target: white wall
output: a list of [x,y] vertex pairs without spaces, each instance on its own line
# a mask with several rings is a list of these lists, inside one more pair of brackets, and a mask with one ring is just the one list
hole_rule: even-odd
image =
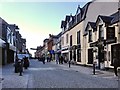
[[[104,2],[106,1],[102,2],[100,0],[96,0],[90,4],[87,11],[85,20],[84,21],[83,29],[82,33],[82,37],[83,36],[85,28],[86,28],[87,24],[89,21],[92,22],[96,22],[98,15],[103,15],[108,16],[114,13],[118,10],[118,0],[114,0],[114,2]],[[83,44],[82,42],[83,48],[82,54],[83,56],[83,61],[84,59],[85,63],[88,58],[86,54],[87,54],[87,52],[86,48],[87,50],[86,46],[87,48],[86,43],[87,43],[85,38],[86,37],[82,38]],[[92,39],[96,40],[94,41],[98,40],[98,37]],[[97,37],[99,35],[97,30]]]

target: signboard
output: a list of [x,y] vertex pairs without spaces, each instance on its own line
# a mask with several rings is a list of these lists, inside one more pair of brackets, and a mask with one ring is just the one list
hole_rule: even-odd
[[50,50],[50,54],[54,54],[54,50]]

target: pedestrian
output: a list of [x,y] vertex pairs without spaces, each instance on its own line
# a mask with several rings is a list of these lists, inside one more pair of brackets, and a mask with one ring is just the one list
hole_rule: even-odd
[[59,55],[58,59],[59,57],[59,64],[61,64],[61,57]]
[[63,64],[64,59],[62,55],[60,58],[61,64]]
[[49,56],[47,56],[47,62],[49,62]]
[[18,73],[18,57],[16,55],[16,58],[14,66],[15,67],[14,70],[15,73]]
[[29,62],[28,57],[25,56],[23,60],[24,60],[24,65],[23,65],[26,70],[29,66]]
[[20,73],[19,76],[22,76],[23,70],[23,60],[19,60],[18,62],[18,66],[19,72]]
[[56,64],[58,64],[59,60],[59,58],[60,57],[56,56]]
[[114,70],[115,75],[118,76],[117,71],[117,69],[120,65],[120,63],[118,59],[117,58],[113,58],[113,62]]
[[45,55],[43,55],[42,58],[43,64],[45,64]]

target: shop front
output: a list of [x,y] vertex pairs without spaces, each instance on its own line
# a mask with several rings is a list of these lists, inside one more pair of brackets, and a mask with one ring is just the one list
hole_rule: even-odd
[[66,63],[69,61],[69,50],[68,46],[64,47],[63,46],[61,53],[61,54],[63,57]]

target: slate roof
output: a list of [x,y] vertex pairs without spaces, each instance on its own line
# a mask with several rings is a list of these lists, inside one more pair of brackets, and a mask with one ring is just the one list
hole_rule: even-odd
[[96,23],[94,22],[89,22],[89,23],[94,30],[96,27]]
[[91,3],[93,2],[88,2],[82,9],[82,19],[83,21],[86,17],[87,11],[90,4]]
[[120,18],[120,14],[117,10],[117,12],[109,16],[105,16],[99,15],[98,18],[100,17],[103,21],[104,22],[110,25],[111,25],[118,22]]
[[113,18],[111,21],[111,24],[117,23],[119,21],[120,17],[120,13],[118,12],[115,13],[111,15]]
[[62,34],[62,32],[61,32],[56,36],[60,37]]
[[105,16],[99,15],[98,18],[99,20],[99,16],[103,21],[104,22],[108,24],[110,24],[112,19],[114,18],[111,16]]
[[87,29],[90,24],[91,28],[96,29],[96,23],[94,22],[88,22],[87,26],[85,30],[85,31],[89,30]]

